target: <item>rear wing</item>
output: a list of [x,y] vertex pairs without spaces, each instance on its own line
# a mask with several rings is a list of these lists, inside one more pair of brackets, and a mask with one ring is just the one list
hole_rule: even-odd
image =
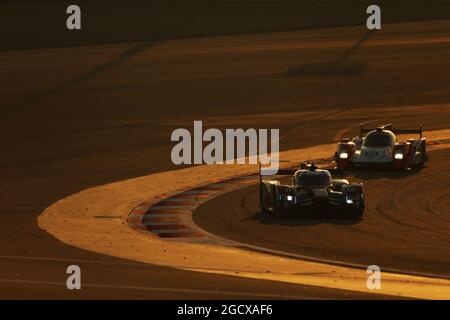
[[420,124],[419,129],[394,129],[392,128],[392,124],[384,125],[381,126],[376,128],[364,128],[362,123],[360,126],[360,136],[361,138],[365,136],[368,132],[375,130],[387,130],[391,131],[395,134],[419,134],[421,139],[423,135],[423,126],[421,125]]
[[[292,175],[299,169],[290,168],[286,168],[288,169],[278,169],[276,173],[274,174],[269,174],[272,175],[278,176],[283,175]],[[264,169],[260,161],[258,161],[258,174],[260,182],[264,181],[263,180],[263,176],[265,176],[265,174],[263,174]],[[290,161],[285,161],[280,160],[277,162],[281,163],[284,162],[288,162]]]

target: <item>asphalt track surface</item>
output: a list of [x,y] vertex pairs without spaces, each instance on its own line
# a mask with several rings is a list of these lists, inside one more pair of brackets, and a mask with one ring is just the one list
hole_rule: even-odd
[[[259,212],[259,190],[257,184],[213,199],[200,206],[194,214],[194,219],[199,226],[220,236],[261,247],[322,259],[365,265],[378,265],[381,269],[399,270],[405,272],[450,277],[450,257],[449,246],[450,242],[449,195],[447,159],[450,155],[450,149],[430,152],[430,163],[419,172],[402,173],[388,172],[356,172],[343,176],[351,181],[361,181],[365,184],[366,206],[366,215],[361,219],[352,219],[330,216],[318,211],[306,216],[294,218],[278,218]],[[443,186],[437,190],[436,185]]]
[[[449,111],[449,65],[448,22],[435,22],[428,24],[412,24],[389,27],[367,41],[368,45],[348,51],[367,35],[363,28],[210,38],[139,44],[128,44],[0,52],[1,127],[0,194],[2,222],[0,226],[0,298],[181,298],[368,298],[373,296],[327,289],[209,275],[138,264],[81,250],[61,243],[37,227],[36,218],[43,210],[57,200],[92,186],[174,168],[170,163],[170,133],[176,127],[191,127],[194,119],[203,119],[208,126],[221,128],[238,127],[280,127],[283,150],[330,142],[349,128],[352,134],[360,121],[391,121],[400,126],[423,124],[428,130],[448,127]],[[434,214],[428,221],[416,216],[414,222],[392,219],[392,212],[380,202],[381,209],[392,232],[445,227],[446,212],[433,203],[426,202]],[[84,289],[76,292],[67,290],[65,269],[70,263],[82,266]],[[435,228],[429,230],[427,242],[448,266],[448,246],[439,248],[449,237],[433,236]],[[426,182],[436,192],[448,187],[448,169]],[[331,61],[343,61],[330,73],[317,66]],[[409,269],[423,270],[422,264],[413,251]],[[401,243],[410,252],[418,248],[412,243]],[[448,153],[435,153],[444,164]],[[333,226],[323,223],[311,227],[329,229]],[[403,204],[399,197],[394,204],[399,211]],[[319,232],[315,236],[329,236],[333,233]],[[378,238],[377,248],[382,247],[384,239]],[[358,225],[346,225],[349,232]],[[331,242],[345,240],[328,237]],[[440,177],[442,184],[433,184]],[[405,185],[401,178],[396,183]],[[415,229],[408,224],[419,224]],[[251,202],[251,189],[247,200]]]

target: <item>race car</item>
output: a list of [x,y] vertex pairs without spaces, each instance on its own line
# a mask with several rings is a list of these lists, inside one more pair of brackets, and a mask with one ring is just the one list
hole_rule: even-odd
[[[364,128],[361,124],[360,131],[360,136],[350,139],[346,138],[338,142],[337,150],[335,154],[335,159],[338,170],[348,169],[357,166],[365,166],[390,167],[399,170],[408,170],[414,166],[422,166],[428,158],[426,152],[426,138],[422,137],[423,133],[421,125],[419,129],[406,129],[398,130],[392,128],[392,124],[387,124],[374,129]],[[398,142],[396,134],[419,134],[419,139],[412,138],[402,142]]]
[[350,183],[344,179],[333,179],[329,170],[320,169],[314,164],[302,164],[299,170],[291,169],[279,170],[277,175],[292,175],[292,181],[291,185],[282,185],[279,180],[263,180],[260,175],[260,203],[261,211],[278,217],[291,216],[299,217],[304,216],[317,215],[323,213],[329,213],[336,216],[360,217],[364,214],[365,202],[362,183]]

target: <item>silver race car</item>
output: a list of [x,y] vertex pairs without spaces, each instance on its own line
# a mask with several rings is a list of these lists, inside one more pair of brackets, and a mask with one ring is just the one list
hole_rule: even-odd
[[262,213],[268,213],[279,217],[288,216],[308,216],[312,214],[316,216],[322,213],[329,213],[336,216],[359,217],[363,215],[365,206],[363,187],[361,183],[350,183],[344,179],[333,179],[328,170],[319,169],[313,164],[302,164],[300,170],[289,169],[285,170],[280,169],[277,174],[280,175],[292,175],[292,181],[291,185],[282,185],[279,180],[263,180],[260,175],[260,205]]
[[[422,137],[423,132],[421,127],[418,129],[403,129],[401,130],[393,129],[391,124],[384,125],[374,129],[360,127],[360,136],[349,139],[342,139],[338,144],[335,159],[338,169],[346,169],[358,166],[363,166],[390,167],[399,170],[407,170],[414,166],[422,166],[427,159],[426,148],[426,139]],[[418,134],[420,138],[416,139],[412,138],[402,142],[397,141],[397,134]]]

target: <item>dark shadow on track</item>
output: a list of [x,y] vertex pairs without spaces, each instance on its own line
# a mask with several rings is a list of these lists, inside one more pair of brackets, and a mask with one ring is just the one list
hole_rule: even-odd
[[0,114],[4,115],[10,112],[29,107],[46,99],[62,93],[69,88],[84,82],[107,70],[117,66],[125,62],[138,54],[168,38],[172,37],[184,27],[186,23],[186,21],[177,25],[162,35],[157,38],[139,43],[127,50],[111,61],[105,63],[90,71],[63,82],[53,87],[25,98],[25,99],[7,107],[0,109]]
[[358,223],[362,220],[361,218],[337,217],[336,216],[332,217],[331,214],[323,213],[309,213],[304,215],[300,217],[294,217],[294,216],[283,218],[279,218],[266,213],[258,212],[245,220],[250,220],[257,221],[262,224],[267,225],[276,225],[296,227],[302,227],[318,225],[326,224],[329,225],[354,225]]
[[352,61],[348,61],[351,55],[369,39],[374,34],[374,30],[370,30],[362,36],[353,46],[349,48],[333,61],[329,62],[312,63],[290,68],[284,73],[288,76],[351,76],[363,74],[367,71],[368,65],[362,62]]
[[345,171],[343,175],[339,175],[340,178],[345,178],[350,176],[362,180],[370,180],[384,178],[396,180],[401,179],[419,174],[427,166],[418,166],[406,171],[386,170],[381,170],[373,168],[374,169],[358,169]]

